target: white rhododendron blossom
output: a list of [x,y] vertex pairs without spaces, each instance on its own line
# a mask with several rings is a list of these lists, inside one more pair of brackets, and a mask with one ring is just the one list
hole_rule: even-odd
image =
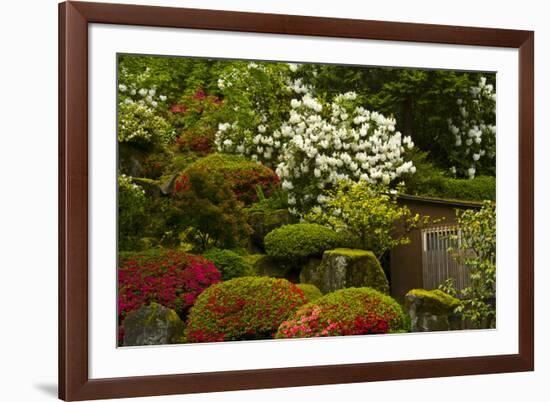
[[148,68],[143,72],[139,74],[131,74],[123,67],[120,72],[118,89],[119,91],[119,102],[125,104],[136,103],[142,106],[147,106],[151,108],[156,108],[168,99],[164,94],[158,94],[156,87],[149,88],[143,85],[151,79],[151,73]]
[[124,190],[133,192],[134,193],[140,195],[144,195],[145,191],[142,187],[138,185],[133,182],[133,178],[124,174],[122,174],[118,176],[118,184],[119,188],[124,188]]
[[168,122],[162,117],[155,113],[153,108],[145,104],[137,102],[130,102],[124,101],[119,105],[118,116],[118,127],[117,138],[120,143],[130,143],[139,144],[159,143],[168,144],[173,143],[176,137],[176,132]]
[[474,179],[477,170],[484,166],[494,166],[494,161],[496,154],[496,127],[495,123],[496,109],[496,94],[493,86],[487,82],[485,77],[481,77],[477,86],[471,87],[467,99],[457,99],[458,113],[456,120],[448,119],[448,125],[452,140],[452,147],[449,153],[450,161],[454,165],[450,170],[451,174]]
[[405,137],[395,129],[396,120],[357,105],[356,94],[352,92],[337,95],[331,103],[325,104],[307,92],[299,99],[292,99],[288,120],[282,123],[281,127],[271,132],[259,127],[256,134],[248,140],[246,136],[240,136],[241,142],[232,141],[232,124],[226,123],[220,124],[216,137],[216,145],[221,152],[240,153],[274,168],[281,179],[283,188],[287,191],[291,212],[299,213],[323,204],[323,191],[341,180],[365,181],[369,183],[379,183],[390,184],[403,175],[414,173],[416,169],[411,161],[405,161],[404,154],[407,149],[411,149],[414,145],[410,137]]

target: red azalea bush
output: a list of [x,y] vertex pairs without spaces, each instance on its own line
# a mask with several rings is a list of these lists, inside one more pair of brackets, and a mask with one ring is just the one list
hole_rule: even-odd
[[153,301],[175,310],[183,318],[200,293],[209,286],[221,280],[221,275],[212,262],[202,257],[175,251],[134,254],[119,257],[118,280],[118,306],[119,322],[121,322],[129,312]]
[[394,299],[371,288],[347,288],[330,293],[298,309],[292,318],[282,323],[277,332],[276,338],[297,338],[327,336],[348,335],[377,334],[401,332],[406,332],[407,321],[401,307]]
[[265,197],[269,197],[280,185],[280,180],[276,173],[271,169],[261,164],[236,155],[222,154],[215,153],[200,159],[188,166],[183,173],[184,175],[194,170],[203,170],[213,174],[217,173],[222,174],[229,184],[236,196],[238,200],[247,205],[258,201],[258,193],[257,188],[260,187]]
[[211,286],[200,295],[189,313],[185,335],[188,342],[210,342],[272,338],[280,324],[290,316],[299,307],[307,302],[302,291],[290,282],[284,279],[278,279],[266,277],[241,277]]

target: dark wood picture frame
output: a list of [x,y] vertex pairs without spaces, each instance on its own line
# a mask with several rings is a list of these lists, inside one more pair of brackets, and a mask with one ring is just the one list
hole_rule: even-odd
[[[59,5],[59,398],[66,400],[78,400],[129,397],[329,384],[526,371],[534,371],[534,72],[534,32],[526,31],[311,17],[98,3],[66,2]],[[88,78],[88,27],[90,23],[183,28],[400,41],[519,48],[519,261],[519,354],[507,355],[285,368],[205,373],[99,379],[89,379],[88,370]]]

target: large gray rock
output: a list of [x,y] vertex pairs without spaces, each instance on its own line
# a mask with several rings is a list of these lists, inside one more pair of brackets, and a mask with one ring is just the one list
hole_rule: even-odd
[[444,331],[455,329],[453,324],[456,319],[454,313],[454,309],[460,304],[459,300],[439,290],[434,290],[414,289],[405,294],[405,307],[409,314],[411,321],[411,332],[421,332]]
[[312,284],[316,286],[324,293],[328,293],[339,289],[353,287],[370,287],[385,293],[389,293],[389,284],[380,263],[371,251],[355,249],[340,248],[332,250],[328,250],[324,252],[321,264],[306,264],[302,269],[300,275],[300,282]]
[[277,228],[284,225],[293,223],[294,219],[287,209],[278,209],[280,210],[268,211],[258,211],[250,213],[248,221],[252,229],[251,239],[255,246],[259,247],[260,251],[264,249],[264,238],[268,233]]
[[145,157],[145,153],[130,144],[124,143],[119,143],[118,148],[118,156],[119,168],[120,172],[124,173],[129,176],[134,177],[139,177],[143,176],[144,172],[143,164]]
[[175,311],[154,302],[147,306],[144,306],[128,314],[123,323],[124,327],[124,337],[123,346],[132,346],[155,345],[182,343],[183,341],[184,324]]

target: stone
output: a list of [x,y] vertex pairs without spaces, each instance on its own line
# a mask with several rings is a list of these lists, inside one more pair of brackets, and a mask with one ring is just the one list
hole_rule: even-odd
[[389,293],[389,284],[380,263],[371,251],[356,249],[339,248],[332,250],[324,251],[322,260],[320,264],[307,264],[303,266],[300,275],[300,282],[312,284],[316,286],[325,294],[340,289],[352,287],[370,287],[386,294]]
[[175,182],[179,175],[178,174],[174,174],[169,177],[159,186],[160,190],[163,195],[171,195],[172,193],[174,188]]
[[311,267],[310,269],[317,266],[321,263],[321,259],[313,258],[309,259],[301,263],[291,262],[270,257],[264,254],[252,254],[244,257],[245,261],[251,265],[257,276],[267,276],[277,278],[283,278],[291,281],[292,282],[298,282],[300,271],[306,267]]
[[139,177],[143,176],[144,172],[143,162],[145,158],[144,152],[135,147],[130,144],[126,143],[118,143],[118,154],[119,168],[120,172],[124,173],[129,176],[134,177]]
[[124,320],[123,324],[124,328],[124,335],[123,346],[136,346],[153,345],[174,344],[183,342],[184,324],[175,311],[154,302],[147,306],[143,306],[136,310],[129,313]]
[[453,312],[456,307],[460,304],[459,300],[440,290],[413,289],[405,295],[405,307],[411,319],[411,332],[421,332],[446,331],[454,328],[455,316]]
[[248,221],[252,229],[251,239],[255,246],[259,247],[262,251],[264,248],[264,238],[268,233],[277,228],[284,225],[293,223],[294,221],[293,217],[287,209],[278,209],[280,210],[268,211],[257,211],[250,213]]

